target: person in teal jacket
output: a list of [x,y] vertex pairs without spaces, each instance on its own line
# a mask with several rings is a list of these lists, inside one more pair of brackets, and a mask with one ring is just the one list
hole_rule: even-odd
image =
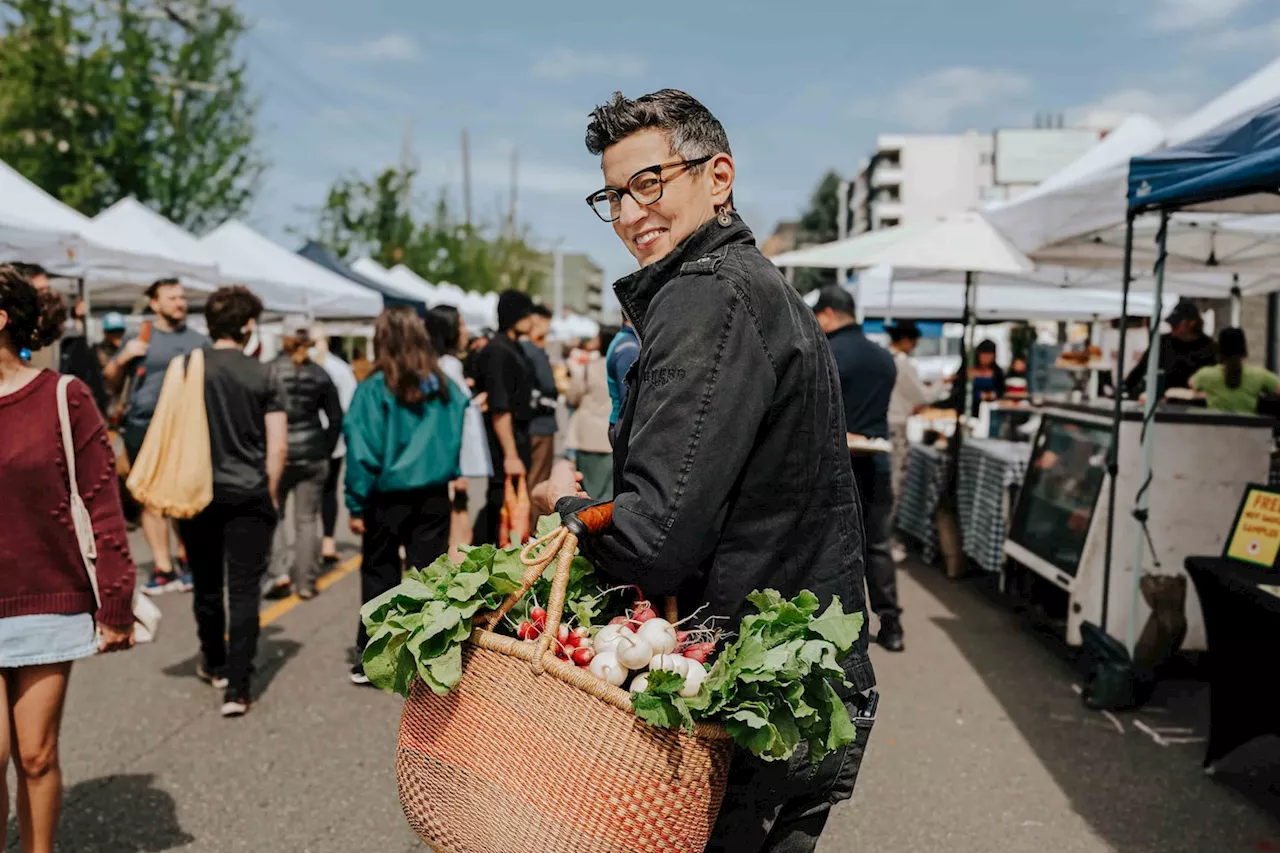
[[[410,307],[386,308],[375,323],[374,345],[377,356],[374,373],[358,386],[343,425],[347,448],[345,495],[352,532],[362,536],[361,601],[366,603],[401,582],[404,567],[399,552],[403,546],[410,567],[426,567],[447,551],[450,516],[449,482],[459,477],[459,461],[468,396],[441,371],[423,322]],[[358,657],[351,674],[353,684],[369,684]],[[362,656],[368,637],[361,622],[357,634],[357,654]]]

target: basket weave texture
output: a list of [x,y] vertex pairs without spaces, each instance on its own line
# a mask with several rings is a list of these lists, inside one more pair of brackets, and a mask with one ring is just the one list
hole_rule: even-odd
[[[447,696],[438,696],[417,680],[404,706],[397,750],[397,775],[402,809],[416,833],[438,853],[697,853],[705,848],[722,802],[733,745],[722,727],[700,724],[693,734],[650,727],[631,713],[626,693],[554,657],[543,643],[529,644],[478,629],[464,650],[462,680]],[[558,538],[565,577],[576,545],[576,536]],[[564,600],[553,592],[546,634],[553,635]]]

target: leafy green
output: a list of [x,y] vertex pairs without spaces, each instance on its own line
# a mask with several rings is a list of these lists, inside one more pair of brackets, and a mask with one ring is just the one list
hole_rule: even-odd
[[[747,597],[759,612],[743,619],[739,636],[721,652],[697,695],[682,701],[663,687],[656,690],[651,677],[648,691],[632,698],[638,714],[651,724],[674,728],[680,710],[686,707],[694,720],[719,720],[739,746],[766,760],[785,760],[793,757],[801,742],[807,742],[811,761],[817,761],[855,739],[856,732],[846,708],[829,681],[845,679],[839,660],[850,651],[862,628],[863,614],[845,614],[837,597],[819,617],[819,600],[807,590],[788,601],[771,589]],[[645,713],[640,712],[640,697],[644,695]]]
[[663,728],[673,728],[682,727],[692,733],[694,726],[694,722],[685,699],[679,696],[679,690],[684,686],[685,678],[678,673],[660,670],[648,672],[646,690],[642,692],[633,692],[631,696],[633,708],[638,717],[651,725]]

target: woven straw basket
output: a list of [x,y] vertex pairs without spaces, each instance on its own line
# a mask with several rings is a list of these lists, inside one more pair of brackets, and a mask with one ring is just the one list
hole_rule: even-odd
[[438,853],[699,853],[705,848],[721,804],[733,745],[723,727],[700,723],[693,735],[650,727],[633,715],[629,694],[556,657],[548,646],[558,627],[578,535],[607,524],[610,506],[591,509],[527,548],[521,558],[529,568],[522,588],[485,622],[489,630],[516,604],[553,560],[558,560],[545,631],[537,643],[526,643],[482,629],[475,630],[464,652],[464,675],[455,689],[441,698],[416,681],[403,710],[397,755],[397,774],[402,806],[412,828]]

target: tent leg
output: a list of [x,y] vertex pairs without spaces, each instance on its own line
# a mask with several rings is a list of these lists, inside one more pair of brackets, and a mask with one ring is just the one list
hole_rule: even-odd
[[1241,323],[1242,303],[1242,293],[1238,284],[1239,277],[1236,273],[1233,277],[1233,284],[1230,294],[1230,325],[1235,328],[1239,328]]
[[1114,408],[1110,451],[1108,457],[1108,501],[1100,626],[1107,634],[1111,573],[1113,558],[1117,492],[1117,486],[1124,379],[1124,360],[1128,321],[1128,304],[1132,275],[1132,254],[1134,235],[1134,218],[1129,214],[1127,221],[1124,253],[1121,315],[1120,319],[1118,349],[1113,377]]
[[1140,593],[1140,584],[1145,551],[1148,546],[1147,520],[1149,515],[1154,439],[1154,418],[1158,401],[1160,365],[1160,319],[1163,315],[1162,302],[1167,252],[1168,211],[1162,211],[1158,240],[1151,341],[1147,363],[1146,392],[1142,436],[1142,453],[1140,485],[1135,501],[1134,516],[1138,526],[1135,535],[1131,606],[1127,628],[1126,644],[1131,656],[1136,646]]
[[974,344],[973,340],[976,332],[975,313],[974,306],[975,274],[968,271],[965,275],[965,306],[964,311],[966,324],[962,362],[964,389],[964,396],[962,402],[962,408],[963,416],[960,421],[960,426],[967,426],[967,421],[971,414],[976,415],[976,411],[971,413],[972,403],[972,384],[970,376],[970,371],[976,360],[972,351]]

